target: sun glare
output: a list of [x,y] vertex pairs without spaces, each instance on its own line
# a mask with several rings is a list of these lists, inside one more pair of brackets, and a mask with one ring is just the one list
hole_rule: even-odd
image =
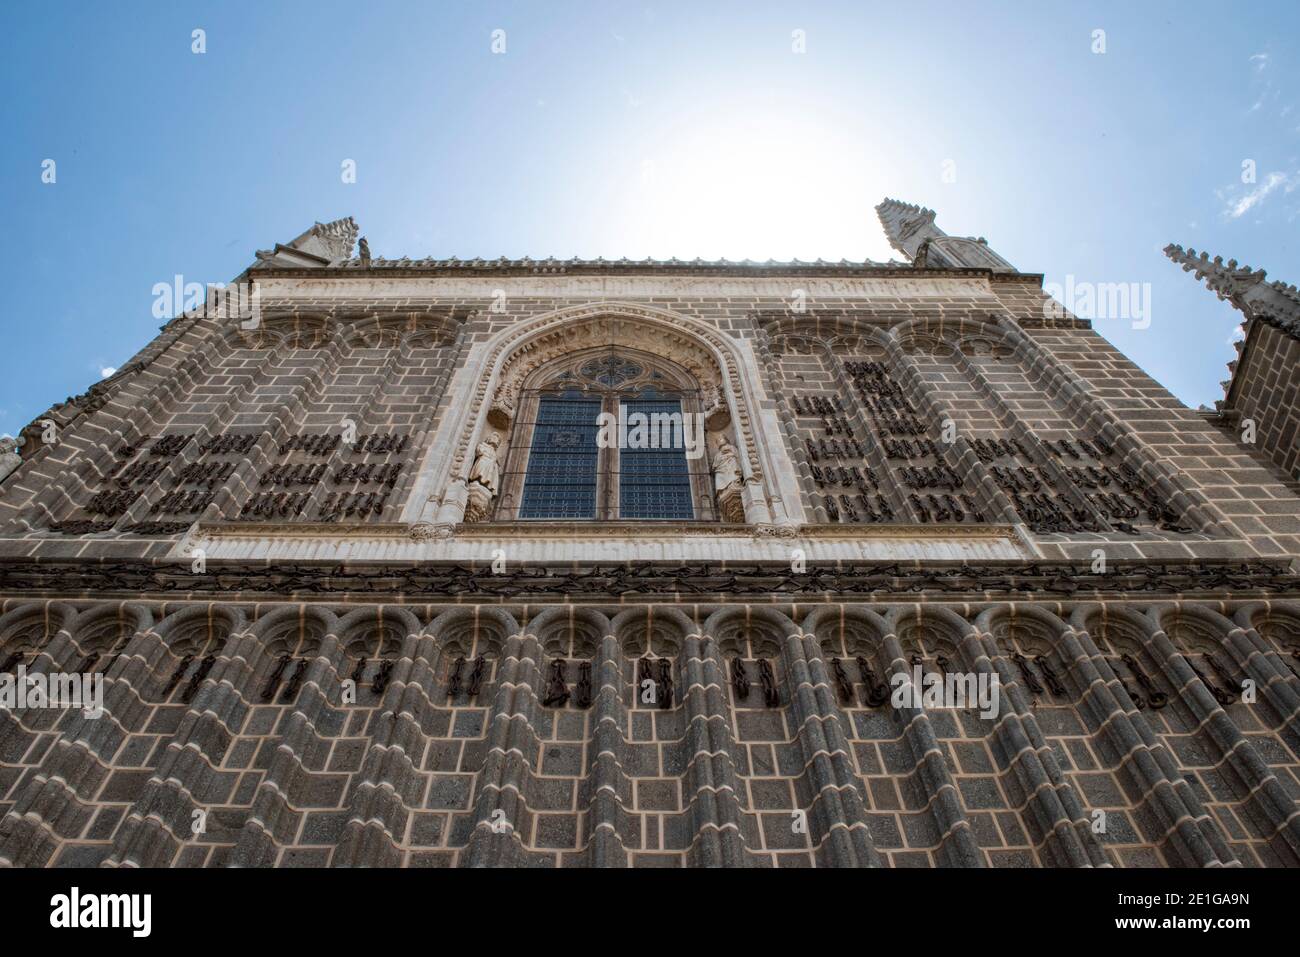
[[840,259],[887,258],[891,254],[880,233],[873,210],[889,181],[879,158],[858,142],[847,142],[826,134],[826,127],[810,121],[792,126],[784,117],[770,122],[721,122],[707,129],[697,128],[640,160],[637,188],[626,197],[625,222],[636,224],[636,236],[626,239],[649,246],[648,253],[656,258],[757,259]]

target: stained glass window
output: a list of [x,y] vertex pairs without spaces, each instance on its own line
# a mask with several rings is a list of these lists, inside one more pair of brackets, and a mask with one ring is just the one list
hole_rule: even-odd
[[520,511],[520,518],[544,518],[571,519],[596,517],[596,501],[599,450],[597,446],[597,418],[603,405],[599,398],[544,397],[539,400],[529,453]]
[[[649,417],[657,414],[674,416],[679,424],[676,429],[658,430],[659,448],[621,448],[619,454],[619,515],[626,519],[693,519],[691,482],[681,429],[681,401],[673,399],[623,400],[622,405],[627,417],[639,412]],[[649,419],[652,424],[664,420]]]
[[[523,390],[504,471],[497,520],[717,520],[711,497],[712,476],[705,458],[688,459],[685,441],[688,419],[692,441],[704,437],[699,414],[699,394],[682,370],[667,370],[651,358],[611,349],[596,354],[584,353],[562,358],[535,376],[536,387]],[[646,427],[635,428],[642,415],[659,435],[644,443]],[[608,426],[622,422],[617,434]]]

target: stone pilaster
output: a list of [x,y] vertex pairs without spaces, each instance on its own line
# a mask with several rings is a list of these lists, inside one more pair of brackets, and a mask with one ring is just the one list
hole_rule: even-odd
[[860,783],[854,772],[852,758],[816,635],[798,631],[785,638],[783,656],[790,695],[789,709],[796,738],[803,756],[805,785],[812,798],[806,810],[815,856],[822,866],[853,867],[879,867],[884,863],[871,840],[866,821],[866,810]]

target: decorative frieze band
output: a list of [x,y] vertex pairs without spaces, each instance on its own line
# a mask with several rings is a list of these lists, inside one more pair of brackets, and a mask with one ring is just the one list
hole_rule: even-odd
[[1112,563],[1104,573],[1095,573],[1090,566],[1055,562],[943,565],[916,563],[810,565],[800,572],[776,563],[725,563],[689,565],[645,562],[613,564],[509,566],[498,574],[486,563],[472,564],[208,563],[204,572],[194,572],[188,563],[126,560],[91,563],[52,561],[0,560],[0,595],[163,594],[312,596],[317,595],[399,595],[406,599],[520,599],[527,597],[617,601],[640,595],[692,600],[719,595],[726,598],[797,597],[800,602],[844,599],[871,600],[883,595],[943,598],[1042,595],[1066,600],[1131,595],[1152,598],[1225,593],[1235,597],[1300,595],[1300,577],[1281,564],[1268,562]]

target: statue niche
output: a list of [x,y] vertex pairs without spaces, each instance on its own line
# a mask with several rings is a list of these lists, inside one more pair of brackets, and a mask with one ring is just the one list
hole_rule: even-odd
[[468,494],[465,516],[465,522],[477,522],[485,520],[490,515],[491,503],[499,491],[500,475],[498,459],[498,448],[501,438],[499,433],[491,431],[477,447],[476,456],[468,481]]
[[713,454],[714,489],[719,512],[723,521],[731,523],[739,523],[744,522],[743,485],[738,454],[735,448],[725,436],[720,436]]

